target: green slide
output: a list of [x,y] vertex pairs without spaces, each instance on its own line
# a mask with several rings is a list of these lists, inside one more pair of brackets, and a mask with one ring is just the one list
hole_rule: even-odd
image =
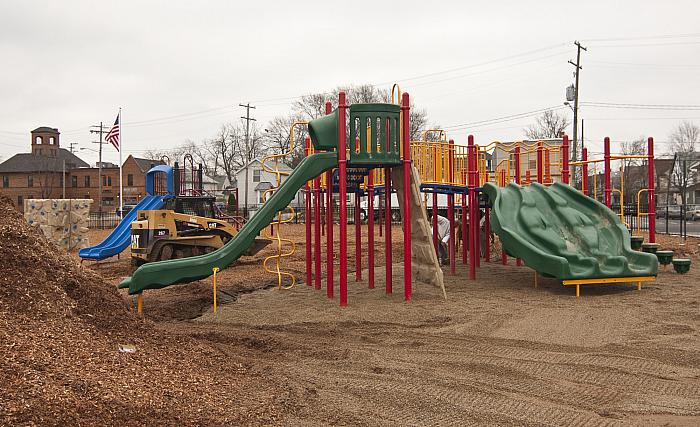
[[492,229],[499,237],[507,253],[524,261],[526,265],[545,275],[565,280],[623,277],[657,276],[658,262],[655,255],[631,250],[629,232],[618,216],[604,205],[566,184],[555,183],[548,188],[536,182],[525,188],[513,183],[502,189],[488,182],[483,188],[492,203],[491,218]]
[[298,190],[307,182],[329,169],[337,166],[337,154],[333,152],[314,154],[305,158],[260,209],[228,243],[216,251],[204,255],[180,259],[157,262],[146,264],[137,269],[131,277],[125,279],[119,284],[118,288],[128,288],[130,294],[138,293],[146,289],[159,289],[170,285],[189,282],[205,278],[211,275],[214,267],[223,269],[235,261],[249,248],[260,231],[268,225],[279,211],[285,209],[294,198]]

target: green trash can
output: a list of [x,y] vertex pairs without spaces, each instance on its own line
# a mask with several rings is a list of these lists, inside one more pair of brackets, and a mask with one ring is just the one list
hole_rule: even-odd
[[661,251],[657,251],[656,254],[658,260],[660,264],[664,266],[664,270],[666,269],[669,264],[671,264],[673,257],[674,252],[669,250],[663,250]]
[[684,274],[688,272],[690,270],[691,260],[689,259],[673,259],[672,261],[674,268],[675,271],[680,274]]
[[643,252],[655,254],[657,252],[659,244],[655,243],[643,243],[641,248]]
[[642,236],[631,236],[630,239],[631,245],[631,249],[634,250],[639,251],[641,248],[644,241],[644,237]]

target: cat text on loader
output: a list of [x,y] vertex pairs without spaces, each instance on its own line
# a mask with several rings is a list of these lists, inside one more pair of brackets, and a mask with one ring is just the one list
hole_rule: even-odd
[[[213,211],[209,209],[192,209],[193,206],[209,205],[208,200],[188,200],[196,197],[180,197],[170,205],[172,209],[150,210],[139,211],[136,220],[131,223],[131,250],[132,264],[136,266],[149,262],[190,257],[212,252],[227,243],[237,232],[236,227],[225,220],[198,215],[194,213],[208,214]],[[254,255],[271,242],[269,239],[256,238],[253,244],[244,255]]]

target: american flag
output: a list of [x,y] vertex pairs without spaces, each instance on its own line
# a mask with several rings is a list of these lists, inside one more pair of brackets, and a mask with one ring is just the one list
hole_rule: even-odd
[[118,114],[113,126],[106,136],[106,140],[114,146],[117,151],[120,151],[120,114]]

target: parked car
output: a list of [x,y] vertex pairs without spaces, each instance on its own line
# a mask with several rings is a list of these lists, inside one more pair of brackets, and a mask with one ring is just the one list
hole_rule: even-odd
[[656,212],[656,216],[660,218],[664,218],[668,215],[668,219],[681,219],[681,210],[679,205],[669,205],[667,206],[658,206]]
[[686,219],[696,221],[700,220],[700,205],[689,205],[686,212]]

